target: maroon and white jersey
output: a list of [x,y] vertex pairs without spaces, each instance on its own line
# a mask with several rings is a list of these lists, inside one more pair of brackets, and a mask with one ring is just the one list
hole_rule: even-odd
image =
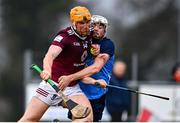
[[[60,31],[53,41],[51,45],[55,45],[60,47],[63,49],[61,53],[57,56],[53,62],[52,69],[52,81],[53,79],[56,83],[57,82],[59,77],[63,75],[67,75],[72,74],[81,70],[85,67],[85,60],[88,54],[91,44],[91,35],[87,37],[81,37],[76,33],[72,27],[69,27],[65,29],[61,31]],[[76,81],[72,81],[69,86],[72,86],[78,83]]]

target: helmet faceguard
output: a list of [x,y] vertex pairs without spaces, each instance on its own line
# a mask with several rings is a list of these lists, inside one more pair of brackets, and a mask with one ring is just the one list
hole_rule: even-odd
[[99,23],[104,25],[106,30],[108,26],[108,22],[106,18],[102,16],[98,15],[94,15],[91,17],[91,21],[92,25],[94,23]]

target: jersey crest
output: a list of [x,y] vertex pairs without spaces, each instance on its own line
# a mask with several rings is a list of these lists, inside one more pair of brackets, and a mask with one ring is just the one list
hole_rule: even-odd
[[61,41],[63,38],[63,37],[59,35],[55,37],[54,41],[61,42]]

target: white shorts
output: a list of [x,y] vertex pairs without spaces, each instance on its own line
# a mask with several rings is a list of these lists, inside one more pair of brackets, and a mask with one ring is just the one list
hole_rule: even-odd
[[[57,106],[62,100],[62,99],[57,93],[51,86],[52,85],[50,85],[44,81],[42,81],[39,86],[36,90],[36,92],[35,97],[36,97],[47,104],[51,106]],[[69,97],[75,95],[84,95],[84,94],[81,89],[80,90],[79,84],[78,84],[74,85],[75,86],[65,88],[65,90],[63,92],[65,95]],[[58,85],[57,83],[54,84]]]

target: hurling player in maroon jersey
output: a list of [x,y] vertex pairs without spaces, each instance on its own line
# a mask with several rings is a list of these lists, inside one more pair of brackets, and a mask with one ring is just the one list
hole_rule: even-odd
[[[88,9],[84,7],[79,6],[72,8],[70,13],[70,17],[72,24],[72,25],[63,30],[59,31],[59,32],[53,41],[49,49],[44,58],[43,63],[43,70],[40,76],[44,80],[48,80],[46,79],[50,78],[55,81],[58,86],[59,78],[64,75],[67,75],[72,74],[81,70],[85,67],[85,60],[87,56],[91,46],[90,22],[91,16],[91,15]],[[58,96],[54,89],[48,84],[44,81],[42,81],[39,86],[34,97],[33,96],[23,116],[23,117],[19,120],[23,122],[32,121],[39,121],[48,108],[53,105],[57,105],[62,101],[62,97]],[[69,97],[69,98],[78,103],[84,106],[89,107],[91,111],[89,115],[85,118],[81,119],[76,119],[74,118],[71,120],[76,121],[88,121],[92,122],[93,120],[93,116],[92,109],[90,103],[87,98],[82,91],[76,81],[72,81],[74,82],[68,83],[68,87],[65,88],[63,93]]]
[[[108,26],[108,21],[105,17],[98,15],[93,15],[91,19],[91,23],[94,30],[93,35],[93,43],[96,43],[100,45],[100,53],[95,57],[91,55],[89,55],[86,61],[87,67],[84,69],[76,73],[70,75],[64,76],[59,77],[60,83],[60,87],[64,87],[65,83],[69,83],[69,81],[73,81],[75,80],[82,79],[80,83],[79,83],[81,88],[88,98],[91,104],[93,111],[93,118],[94,118],[93,122],[97,122],[101,120],[103,113],[103,112],[105,105],[105,100],[107,89],[105,90],[101,88],[94,86],[98,81],[100,85],[100,86],[104,88],[108,85],[110,79],[114,61],[115,54],[114,56],[114,45],[112,40],[106,37],[106,33]],[[69,118],[71,118],[71,113],[69,113]],[[92,76],[90,77],[87,76]]]

